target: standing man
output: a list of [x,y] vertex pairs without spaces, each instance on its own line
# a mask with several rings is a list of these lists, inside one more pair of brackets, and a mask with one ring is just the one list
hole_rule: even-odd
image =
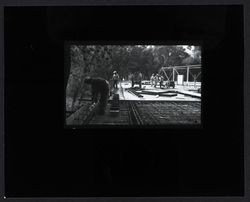
[[152,87],[154,84],[154,73],[153,73],[150,78],[150,81]]
[[159,80],[159,75],[157,73],[156,76],[154,78],[155,83],[154,87],[156,88]]
[[113,87],[116,89],[118,89],[118,86],[119,76],[115,70],[113,73],[112,81],[113,79]]
[[108,102],[110,87],[108,81],[102,78],[98,78],[87,77],[84,81],[85,83],[91,85],[92,93],[92,101],[96,103],[99,101],[99,108],[98,113],[103,115],[104,114],[105,114],[106,107]]
[[159,75],[159,79],[160,87],[161,89],[163,85],[163,80],[164,80],[163,76]]

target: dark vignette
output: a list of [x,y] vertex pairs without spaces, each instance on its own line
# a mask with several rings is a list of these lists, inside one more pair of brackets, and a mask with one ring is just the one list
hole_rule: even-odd
[[[31,146],[31,148],[33,148],[35,152],[38,152],[38,156],[39,154],[41,158],[44,155],[44,152],[43,154],[39,153],[39,152],[42,147],[41,145],[44,143],[46,143],[47,142],[41,139],[44,139],[40,136],[38,136],[39,138],[39,140],[37,140],[33,137],[34,139],[28,135],[23,139],[16,139],[14,142],[18,140],[22,140],[21,143],[22,143],[27,140],[30,141],[35,140],[35,141],[34,142],[38,143],[39,147],[35,149],[34,146]],[[47,147],[48,151],[53,151],[54,145],[56,144],[58,136],[56,136],[56,138],[49,139],[53,141],[49,144],[49,147]],[[175,135],[175,132],[170,130],[167,132],[171,132],[170,133],[172,137],[169,140],[175,143],[177,142],[180,143],[180,139],[176,138],[178,139],[173,138],[173,135]],[[54,194],[53,191],[52,187],[51,187],[47,187],[47,193],[45,193],[49,196]],[[37,190],[39,190],[39,186],[41,186],[41,184],[39,185],[35,185],[34,189],[36,193],[35,192],[35,196],[37,193],[38,195]],[[215,149],[215,151],[219,151],[218,143],[217,142]],[[21,151],[22,154],[27,154],[30,152],[26,151]],[[112,154],[116,153],[117,150],[115,148],[112,153],[112,150],[110,154]],[[62,148],[61,149],[59,145],[60,152],[61,151],[63,151],[63,145],[65,144],[61,144]],[[193,133],[191,131],[189,134],[189,137],[192,137],[193,135]],[[38,160],[34,162],[38,165],[40,165],[40,163]],[[222,138],[219,138],[219,142],[222,143],[223,143]],[[115,140],[111,141],[114,143],[118,141],[119,139],[118,137],[115,142]],[[94,145],[98,144],[94,141],[96,141],[96,139],[93,139]],[[213,142],[213,141],[209,140],[207,144],[209,144]],[[58,153],[52,153],[52,156],[56,155],[58,155]],[[63,139],[62,137],[63,141],[65,141],[64,143],[66,143],[66,140],[64,136]],[[35,81],[31,80],[32,84],[34,84],[37,80]],[[47,131],[42,129],[43,130],[42,132],[46,134]],[[46,153],[45,154],[46,156],[49,155],[50,152]],[[134,140],[136,143],[136,140],[132,138],[129,140]],[[63,163],[62,159],[60,159],[60,163]],[[147,145],[145,141],[144,139],[144,145]],[[138,151],[136,147],[136,150],[134,147],[134,151]],[[47,169],[46,172],[48,172],[51,170]],[[175,148],[172,145],[171,149]],[[52,157],[47,159],[52,160]],[[155,142],[153,143],[158,143],[155,139]],[[206,146],[206,148],[210,148],[207,145]],[[82,139],[83,141],[83,138],[80,138],[77,140]],[[62,84],[58,85],[56,86],[58,87]],[[45,137],[50,137],[46,135],[45,135]],[[234,143],[238,145],[238,143],[236,142]],[[171,146],[170,142],[168,146]],[[204,153],[207,155],[208,157],[208,153]],[[28,160],[28,159],[26,155],[26,160]],[[68,182],[70,182],[70,179],[68,179]],[[68,189],[64,189],[68,191],[70,190]],[[162,195],[157,193],[156,195]],[[211,152],[212,155],[215,153]],[[204,193],[203,194],[205,193],[201,191],[200,193]],[[200,140],[201,140],[201,138],[197,138]],[[48,144],[43,144],[46,145],[48,146]],[[189,151],[190,154],[190,150],[192,150],[191,148]],[[49,104],[49,102],[45,104]],[[231,138],[233,137],[229,137],[227,138]],[[52,171],[53,173],[53,169],[52,167]],[[55,176],[58,177],[59,180],[59,176]],[[77,197],[77,193],[75,193],[76,195]],[[188,137],[186,140],[189,139]],[[124,144],[123,147],[124,145],[126,149],[126,147]],[[179,147],[177,150],[180,149]],[[221,185],[216,184],[219,186]],[[223,140],[225,138],[224,136]],[[104,139],[103,137],[102,141]],[[109,138],[108,138],[109,140],[111,139]],[[11,139],[7,140],[10,141],[10,140]],[[87,148],[86,151],[88,151]],[[203,152],[205,151],[203,150],[202,150]],[[66,154],[66,152],[63,153]],[[28,161],[27,162],[24,163],[28,163]],[[221,129],[220,131],[222,132]],[[73,140],[72,143],[74,142]],[[27,147],[27,142],[26,145]],[[137,143],[136,145],[138,146]],[[45,178],[48,179],[50,178]],[[44,182],[46,181],[41,181]],[[94,195],[96,194],[95,192]],[[40,77],[39,79],[41,79]],[[49,84],[51,84],[50,82]],[[229,92],[228,90],[227,92]],[[51,126],[53,126],[52,124]],[[148,136],[147,134],[146,136]],[[185,139],[184,137],[183,139]],[[232,138],[231,140],[233,140]],[[102,144],[104,144],[103,142]],[[16,146],[18,145],[14,145]],[[79,144],[78,146],[80,146]],[[20,148],[20,146],[18,147]],[[14,148],[13,146],[12,148]],[[183,148],[182,146],[181,148]],[[227,149],[229,149],[228,147]],[[225,152],[224,154],[226,154]],[[232,154],[231,152],[230,154]],[[110,156],[109,154],[108,156]],[[67,159],[69,159],[68,157]],[[41,188],[40,190],[42,190]],[[28,93],[27,94],[28,96]],[[136,131],[135,132],[136,134]],[[146,138],[147,140],[147,137]],[[75,140],[76,142],[76,139]],[[148,140],[149,142],[149,139]],[[13,143],[13,140],[12,141]],[[39,141],[40,140],[42,141]],[[196,141],[197,143],[197,140]],[[131,146],[131,143],[130,144]],[[170,152],[170,149],[169,150]],[[170,195],[171,197],[171,194]],[[175,197],[175,194],[174,195]]]

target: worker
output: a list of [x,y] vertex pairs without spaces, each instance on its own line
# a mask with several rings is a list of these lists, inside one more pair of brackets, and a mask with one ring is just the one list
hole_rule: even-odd
[[154,78],[154,84],[155,82],[154,87],[156,88],[157,85],[159,80],[159,75],[157,73]]
[[110,89],[110,86],[108,81],[102,78],[98,78],[86,77],[84,81],[84,83],[91,85],[92,95],[92,100],[95,104],[96,103],[99,101],[99,108],[98,113],[101,114],[105,114],[105,112],[108,101]]
[[154,76],[155,78],[154,74],[155,73],[153,73],[150,78],[151,87],[152,86],[154,86]]
[[113,87],[116,89],[118,89],[118,85],[119,77],[118,73],[115,71],[114,70],[112,79],[113,81]]
[[163,76],[159,75],[159,79],[160,87],[161,89],[163,85],[163,80],[164,80]]

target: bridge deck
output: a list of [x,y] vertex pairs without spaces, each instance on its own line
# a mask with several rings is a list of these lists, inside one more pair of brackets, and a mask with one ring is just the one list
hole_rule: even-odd
[[[135,107],[139,116],[142,121],[141,125],[160,125],[197,124],[201,123],[201,102],[185,102],[155,101],[132,101],[132,103]],[[95,114],[89,123],[91,125],[138,125],[131,118],[130,106],[128,101],[120,101],[120,110],[117,114],[113,114],[109,112],[110,103],[108,106],[105,115],[101,115]]]
[[[105,115],[99,115],[96,112],[90,113],[90,101],[87,106],[88,107],[82,108],[68,118],[67,123],[75,125],[160,125],[201,124],[201,95],[202,94],[190,91],[184,87],[172,89],[165,89],[155,88],[148,85],[142,86],[142,89],[131,89],[129,83],[120,83],[120,88],[114,91],[115,95],[120,95],[116,102],[120,106],[115,110],[110,110],[113,97],[111,97],[107,106]],[[172,96],[171,97],[171,93],[176,95]]]

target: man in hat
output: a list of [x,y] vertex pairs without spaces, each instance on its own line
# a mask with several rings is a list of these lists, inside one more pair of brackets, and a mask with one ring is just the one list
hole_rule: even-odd
[[110,87],[108,81],[102,78],[98,78],[86,77],[84,81],[85,83],[91,85],[92,93],[92,101],[96,103],[98,102],[98,97],[99,99],[99,114],[105,114],[106,107],[108,102]]
[[163,76],[159,75],[159,79],[160,87],[161,89],[163,85],[164,77]]
[[153,86],[156,88],[159,81],[159,75],[157,73],[154,78],[155,85]]
[[116,90],[118,87],[119,75],[118,75],[116,71],[115,72],[114,70],[112,79],[113,81],[113,86]]
[[154,73],[153,73],[150,78],[151,87],[152,86],[154,86],[154,82],[155,78]]

